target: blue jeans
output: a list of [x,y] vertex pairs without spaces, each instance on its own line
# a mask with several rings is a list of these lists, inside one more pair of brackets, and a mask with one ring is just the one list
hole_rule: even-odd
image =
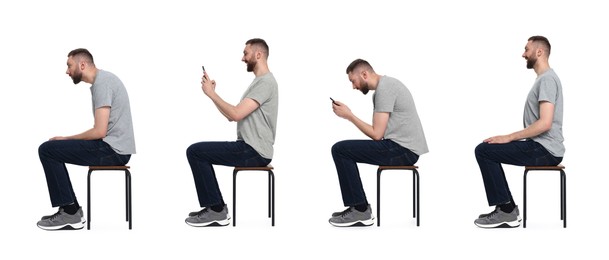
[[65,163],[67,163],[84,166],[110,166],[125,165],[129,160],[132,155],[122,155],[118,154],[106,143],[101,140],[54,140],[45,142],[40,145],[38,152],[45,173],[51,201],[53,207],[64,206],[74,203],[76,198]]
[[494,144],[482,143],[477,146],[475,150],[476,158],[482,174],[489,206],[501,205],[513,200],[501,163],[520,166],[553,166],[557,165],[562,161],[563,157],[555,157],[550,153],[540,144],[532,140],[525,141],[515,141],[504,144]]
[[368,203],[365,194],[357,165],[357,163],[365,163],[374,165],[389,166],[397,166],[401,165],[408,166],[414,165],[420,156],[390,140],[382,140],[378,141],[372,140],[345,140],[334,144],[331,151],[337,170],[344,206],[356,206]]
[[186,153],[193,175],[199,202],[201,207],[207,207],[224,204],[223,200],[216,177],[213,165],[236,166],[249,166],[253,167],[262,166],[267,166],[272,160],[264,158],[255,150],[249,145],[243,141],[237,141],[235,142],[201,142],[193,144],[187,149]]

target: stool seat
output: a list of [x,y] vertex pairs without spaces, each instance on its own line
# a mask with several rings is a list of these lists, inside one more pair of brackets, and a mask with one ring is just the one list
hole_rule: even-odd
[[561,170],[566,168],[562,165],[560,164],[556,166],[525,166],[525,170]]
[[130,169],[130,166],[89,166],[89,170],[123,170]]
[[121,166],[89,166],[88,174],[87,179],[87,229],[90,230],[91,216],[91,176],[92,172],[97,171],[123,171],[125,174],[125,192],[126,214],[126,221],[128,221],[128,226],[131,231],[132,227],[132,206],[131,185],[131,181],[130,166],[123,165]]
[[564,170],[566,167],[560,164],[555,166],[525,166],[523,185],[524,186],[523,191],[524,212],[523,219],[523,228],[526,228],[527,214],[527,175],[529,171],[558,171],[560,174],[560,215],[562,221],[563,219],[563,226],[565,229],[567,224],[566,211],[566,174]]
[[241,167],[239,166],[235,167],[235,170],[241,171],[246,170],[254,170],[264,171],[273,170],[274,168],[273,166],[269,164],[268,166],[255,167],[251,167],[245,166]]
[[406,170],[411,170],[418,169],[418,166],[379,166],[379,170],[389,170],[393,169],[397,170],[401,169]]
[[270,164],[266,166],[238,166],[234,167],[233,174],[233,217],[232,222],[234,227],[236,224],[236,179],[238,171],[264,171],[268,173],[268,217],[271,218],[271,223],[274,227],[275,219],[275,187],[274,172],[273,174],[274,167]]

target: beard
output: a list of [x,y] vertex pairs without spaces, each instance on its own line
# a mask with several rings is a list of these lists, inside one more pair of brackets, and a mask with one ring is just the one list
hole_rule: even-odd
[[247,66],[247,72],[253,72],[254,69],[257,63],[256,61],[248,61],[246,62]]
[[538,58],[529,58],[531,59],[527,59],[527,65],[526,63],[527,69],[531,69],[534,68],[535,63],[536,65],[537,59]]
[[362,83],[362,85],[359,89],[364,95],[368,95],[367,94],[369,91],[369,87],[367,83]]
[[77,84],[81,82],[82,80],[82,73],[80,72],[75,72],[75,74],[71,76],[72,80],[73,80],[74,84]]

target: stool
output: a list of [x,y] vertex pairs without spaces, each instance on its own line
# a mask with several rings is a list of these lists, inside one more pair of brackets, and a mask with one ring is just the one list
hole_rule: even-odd
[[268,172],[268,217],[271,218],[272,226],[274,226],[275,214],[275,183],[274,179],[273,166],[269,164],[268,166],[256,167],[235,167],[233,171],[233,226],[237,225],[236,224],[236,179],[238,171],[264,171]]
[[89,166],[87,181],[87,229],[90,230],[91,216],[91,191],[91,173],[94,171],[125,171],[125,182],[126,204],[126,219],[129,223],[129,229],[132,230],[132,208],[131,185],[131,175],[129,170],[131,166]]
[[524,177],[524,207],[523,224],[523,228],[526,228],[527,212],[527,173],[530,171],[560,171],[560,194],[561,220],[563,220],[563,227],[566,228],[566,177],[565,170],[564,172],[565,167],[560,164],[556,166],[525,166]]
[[416,222],[418,227],[420,224],[419,197],[419,179],[418,166],[379,166],[377,172],[377,226],[380,226],[380,184],[381,172],[384,170],[409,170],[413,172],[413,218],[417,217],[416,218]]

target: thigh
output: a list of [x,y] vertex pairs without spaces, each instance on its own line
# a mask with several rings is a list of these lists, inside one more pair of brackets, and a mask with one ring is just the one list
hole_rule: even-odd
[[43,143],[39,148],[39,153],[41,157],[43,156],[58,161],[77,165],[88,166],[113,165],[124,165],[128,160],[130,156],[118,155],[111,147],[111,146],[101,140],[53,140]]
[[525,141],[515,141],[504,144],[495,144],[481,143],[476,149],[476,155],[495,162],[521,166],[533,166],[556,165],[560,162],[553,156],[540,144],[531,140]]
[[378,141],[372,140],[346,140],[336,143],[332,148],[333,154],[336,153],[360,163],[365,163],[375,165],[413,165],[418,160],[418,156],[411,151],[390,140],[382,140]]
[[205,161],[215,165],[236,166],[266,166],[270,161],[270,159],[266,159],[260,156],[258,152],[253,149],[250,145],[242,141],[227,142],[201,142],[191,145],[187,150],[187,156],[195,160]]

